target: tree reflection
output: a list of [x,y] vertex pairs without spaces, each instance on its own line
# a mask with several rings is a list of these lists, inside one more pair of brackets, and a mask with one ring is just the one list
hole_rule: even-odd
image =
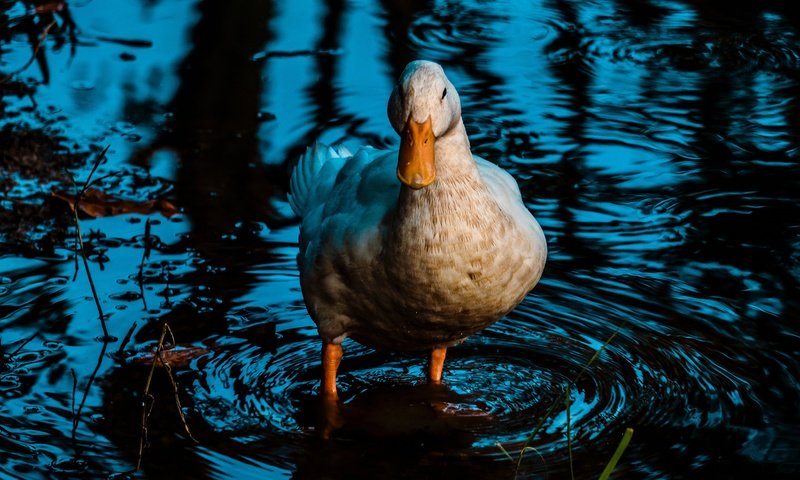
[[343,114],[340,102],[340,90],[336,86],[336,79],[339,56],[330,53],[339,51],[344,17],[347,11],[347,3],[343,0],[328,0],[324,2],[325,8],[322,23],[322,30],[314,48],[313,57],[317,74],[316,79],[306,90],[312,111],[309,127],[303,135],[299,136],[299,141],[288,149],[287,157],[291,163],[301,155],[311,142],[315,141],[327,130],[336,125],[349,125],[353,123],[353,118]]
[[[191,234],[184,243],[175,247],[181,251],[196,250],[203,265],[185,278],[187,283],[206,292],[195,291],[195,297],[218,299],[218,308],[211,308],[204,317],[211,323],[192,321],[190,326],[184,322],[197,313],[185,305],[178,306],[164,319],[182,319],[171,326],[182,340],[199,339],[223,326],[220,322],[235,300],[251,289],[257,281],[249,266],[274,259],[271,249],[259,238],[260,222],[273,226],[284,221],[271,207],[270,198],[286,180],[280,168],[265,166],[260,158],[257,132],[260,122],[258,116],[263,90],[269,83],[262,80],[263,61],[253,61],[253,55],[264,50],[273,35],[268,26],[274,12],[273,3],[263,1],[229,5],[206,0],[197,6],[200,18],[192,32],[192,48],[179,67],[180,86],[168,107],[171,117],[160,136],[148,147],[138,153],[133,161],[146,166],[154,153],[162,148],[174,151],[179,159],[175,187],[176,202],[184,208],[191,225]],[[141,334],[151,339],[154,331],[148,327]]]
[[421,59],[419,50],[411,40],[411,30],[414,20],[424,13],[432,11],[434,3],[430,0],[382,0],[384,26],[383,28],[387,46],[385,60],[390,69],[391,79],[398,79],[406,65],[413,60]]
[[[234,310],[238,300],[258,282],[252,266],[275,261],[275,254],[260,236],[261,224],[280,225],[285,221],[271,206],[270,199],[288,181],[282,168],[265,166],[260,157],[257,133],[260,124],[259,113],[263,91],[270,83],[262,78],[264,60],[254,60],[254,55],[263,51],[274,36],[269,26],[275,11],[273,3],[268,1],[226,3],[209,0],[197,4],[199,19],[191,34],[192,48],[178,68],[180,84],[167,109],[171,115],[159,136],[131,160],[147,168],[153,155],[161,149],[176,153],[178,163],[175,184],[176,203],[182,206],[191,225],[191,232],[181,243],[170,248],[185,255],[190,251],[197,252],[197,267],[180,280],[191,289],[189,298],[173,307],[158,320],[146,324],[133,336],[138,343],[148,343],[158,338],[162,323],[167,321],[180,343],[194,342],[225,331],[225,315]],[[153,386],[157,400],[150,422],[150,449],[145,453],[144,470],[152,474],[200,478],[208,475],[205,463],[196,461],[194,450],[175,440],[175,434],[183,430],[176,414],[170,386],[161,374]],[[141,366],[126,365],[108,375],[105,403],[111,423],[106,424],[108,435],[134,451],[138,443],[138,414],[146,372]],[[202,438],[204,425],[189,422]],[[185,404],[191,405],[191,398],[184,398]]]

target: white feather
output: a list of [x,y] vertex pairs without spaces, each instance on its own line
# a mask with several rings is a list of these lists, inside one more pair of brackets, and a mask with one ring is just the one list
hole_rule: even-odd
[[313,197],[323,195],[333,187],[336,175],[347,159],[353,155],[346,147],[339,145],[331,147],[317,143],[310,147],[307,147],[306,151],[300,158],[293,171],[290,181],[290,191],[288,195],[288,202],[297,216],[304,217],[309,204],[314,205]]

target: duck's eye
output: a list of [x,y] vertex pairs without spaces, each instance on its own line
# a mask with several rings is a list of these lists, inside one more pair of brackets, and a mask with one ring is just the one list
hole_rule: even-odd
[[442,101],[445,97],[447,93],[447,89],[445,88],[443,91],[441,98]]

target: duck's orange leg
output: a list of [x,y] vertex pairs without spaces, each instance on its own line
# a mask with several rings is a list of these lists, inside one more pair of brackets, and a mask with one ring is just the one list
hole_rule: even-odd
[[441,383],[442,371],[447,349],[446,347],[440,347],[438,348],[434,348],[431,352],[428,371],[428,379],[430,383],[437,384]]
[[337,370],[342,358],[343,352],[341,345],[328,343],[323,343],[322,352],[322,374],[320,394],[321,399],[322,415],[319,433],[320,437],[324,439],[329,439],[332,431],[342,426],[344,424],[338,400],[338,395],[336,381]]
[[321,392],[322,396],[332,400],[338,400],[336,381],[337,370],[341,361],[343,355],[343,351],[340,344],[324,343],[322,349],[322,367],[323,371],[321,385]]

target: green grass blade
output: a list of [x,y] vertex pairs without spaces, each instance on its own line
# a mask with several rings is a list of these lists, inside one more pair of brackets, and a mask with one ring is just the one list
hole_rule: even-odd
[[503,446],[500,442],[496,442],[496,446],[504,453],[507,458],[513,462],[514,460],[509,453]]
[[600,476],[598,480],[607,480],[610,476],[631,440],[633,433],[633,428],[626,428],[624,435],[612,457]]
[[[559,396],[551,405],[535,427],[528,436],[522,447],[517,458],[514,479],[517,480],[523,459],[524,459],[524,454],[530,445],[545,423],[551,416],[558,405],[560,405],[566,392],[565,390]],[[570,384],[568,388],[570,388],[578,383],[578,382],[586,372],[599,357],[606,348],[613,340],[621,330],[622,325],[618,325],[616,329],[594,354]]]

